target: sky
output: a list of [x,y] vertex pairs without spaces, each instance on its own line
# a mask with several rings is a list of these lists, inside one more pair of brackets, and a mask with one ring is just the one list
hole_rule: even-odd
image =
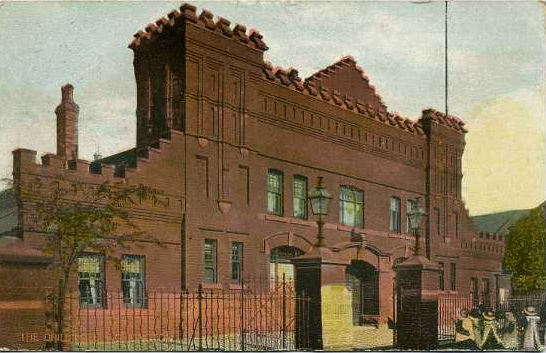
[[[150,1],[146,2],[68,2],[0,2],[0,178],[10,178],[12,170],[12,150],[21,147],[38,151],[38,156],[56,150],[55,107],[60,103],[60,86],[69,82],[75,86],[74,99],[80,107],[79,124],[80,158],[91,159],[97,148],[106,156],[135,146],[136,129],[136,96],[131,51],[127,46],[134,33],[179,6],[181,2]],[[542,5],[536,1],[490,2],[455,1],[448,4],[448,36],[449,112],[464,120],[468,129],[463,164],[463,198],[471,215],[534,207],[546,199],[546,28]],[[444,73],[444,2],[342,1],[237,1],[212,2],[191,1],[200,11],[204,8],[235,23],[258,29],[269,47],[264,57],[275,66],[295,67],[303,78],[346,55],[352,55],[367,74],[390,111],[415,119],[428,107],[445,110]]]

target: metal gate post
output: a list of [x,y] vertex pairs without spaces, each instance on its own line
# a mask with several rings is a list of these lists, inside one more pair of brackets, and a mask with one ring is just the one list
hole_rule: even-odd
[[392,301],[393,305],[392,309],[393,313],[393,347],[397,347],[397,342],[396,340],[397,334],[396,330],[397,330],[396,324],[397,326],[397,298],[398,300],[396,293],[396,276],[393,282],[392,295],[393,296]]
[[241,350],[244,351],[245,349],[245,339],[244,320],[244,283],[243,276],[241,276],[241,315],[240,319],[241,323],[240,322],[241,328]]
[[283,272],[282,293],[282,348],[286,350],[286,301],[285,284],[286,286],[285,279],[285,273]]
[[202,342],[202,285],[201,282],[198,286],[198,297],[197,295],[198,301],[198,311],[199,309],[198,316],[199,336],[199,351],[203,351]]

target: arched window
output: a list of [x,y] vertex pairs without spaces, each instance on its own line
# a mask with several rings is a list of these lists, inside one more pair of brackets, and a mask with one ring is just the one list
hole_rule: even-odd
[[271,250],[270,257],[270,282],[273,286],[283,281],[283,274],[285,282],[293,282],[294,278],[294,267],[291,262],[292,257],[302,256],[304,252],[298,248],[290,246],[281,246],[275,248]]

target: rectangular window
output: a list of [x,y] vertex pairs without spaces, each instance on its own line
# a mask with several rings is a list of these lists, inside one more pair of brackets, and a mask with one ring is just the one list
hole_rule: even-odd
[[440,291],[444,291],[445,290],[444,279],[444,264],[443,262],[439,262],[440,271],[439,274],[439,289]]
[[277,215],[282,216],[283,212],[283,176],[282,172],[275,170],[269,170],[267,178],[267,211],[273,214]]
[[124,303],[127,305],[140,307],[144,306],[145,290],[145,257],[136,255],[124,255],[121,262],[122,280],[122,290]]
[[441,233],[440,215],[440,211],[439,208],[436,208],[434,209],[435,213],[435,217],[437,229],[437,234],[440,235]]
[[459,220],[458,213],[456,212],[453,213],[454,217],[454,226],[455,238],[458,238],[459,232]]
[[472,303],[472,304],[475,308],[479,303],[478,283],[478,279],[476,278],[471,278],[470,291]]
[[205,239],[204,246],[204,278],[206,282],[213,283],[217,283],[217,240]]
[[400,213],[401,204],[400,199],[397,197],[391,197],[390,200],[390,231],[393,232],[400,233],[401,229],[401,211]]
[[243,243],[239,242],[233,242],[231,249],[231,280],[241,280],[242,276],[243,266]]
[[78,258],[79,287],[80,299],[80,305],[83,307],[103,307],[104,303],[104,256],[97,254],[88,254]]
[[341,186],[340,193],[340,220],[341,224],[356,227],[363,228],[363,192],[353,187],[349,186]]
[[482,300],[485,307],[489,307],[490,305],[490,283],[489,279],[483,278],[482,281]]
[[415,200],[407,200],[406,205],[406,233],[410,234],[411,232],[411,226],[409,216],[410,212],[411,213],[413,205],[415,204]]
[[450,263],[450,290],[456,291],[456,263]]
[[297,218],[307,219],[308,215],[307,206],[307,199],[308,185],[307,178],[303,176],[295,175],[293,183],[293,216]]

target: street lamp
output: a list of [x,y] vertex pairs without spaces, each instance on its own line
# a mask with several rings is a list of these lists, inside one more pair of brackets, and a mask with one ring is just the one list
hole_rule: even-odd
[[416,243],[414,253],[415,256],[421,255],[420,246],[420,228],[421,222],[423,218],[426,214],[423,209],[418,203],[420,198],[416,198],[411,204],[412,204],[411,210],[408,214],[409,221],[410,223],[410,227],[415,237],[415,241]]
[[324,218],[328,213],[328,209],[329,203],[332,198],[327,190],[323,187],[323,177],[318,177],[317,182],[317,186],[309,193],[308,197],[311,203],[312,212],[315,216],[318,227],[317,241],[314,246],[317,247],[323,247],[325,246],[323,230],[324,226]]

